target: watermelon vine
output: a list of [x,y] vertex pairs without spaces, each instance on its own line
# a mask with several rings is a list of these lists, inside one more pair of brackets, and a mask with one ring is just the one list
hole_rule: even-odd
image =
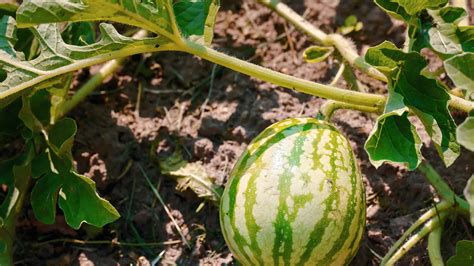
[[[392,265],[425,236],[429,237],[429,254],[434,265],[444,262],[440,250],[444,222],[455,214],[468,217],[474,226],[474,180],[467,183],[464,197],[455,194],[446,182],[424,159],[421,152],[422,142],[410,117],[415,116],[420,120],[446,166],[453,164],[461,153],[461,146],[473,152],[474,104],[474,27],[466,24],[467,11],[461,7],[449,5],[448,0],[425,1],[375,0],[376,4],[391,16],[407,24],[406,43],[403,48],[387,41],[370,48],[365,55],[359,55],[350,40],[339,34],[328,34],[318,29],[279,0],[258,0],[316,41],[303,55],[310,64],[333,58],[341,64],[335,81],[328,85],[296,78],[228,55],[212,48],[214,24],[220,2],[216,0],[157,0],[153,1],[115,0],[26,0],[19,4],[1,4],[0,39],[0,145],[13,139],[21,140],[23,147],[15,157],[0,162],[0,180],[7,188],[7,197],[0,206],[0,265],[13,265],[12,257],[16,220],[28,199],[37,220],[47,224],[54,223],[58,205],[71,228],[78,229],[84,223],[100,227],[121,217],[116,209],[96,192],[94,182],[76,172],[72,155],[73,143],[77,128],[74,120],[65,117],[130,55],[165,51],[186,52],[247,75],[286,88],[327,99],[320,111],[320,120],[313,118],[294,118],[278,122],[265,130],[251,143],[234,167],[220,202],[220,217],[223,234],[230,249],[238,260],[245,265],[347,265],[358,250],[365,223],[365,197],[362,178],[348,140],[330,124],[332,114],[339,109],[351,109],[378,115],[375,125],[365,144],[365,149],[373,165],[377,167],[385,163],[402,163],[410,170],[420,169],[439,194],[440,202],[419,218],[406,232],[380,262],[384,265]],[[74,71],[101,63],[107,63],[93,80],[69,96]],[[365,93],[354,76],[355,68],[387,84],[388,95]],[[428,61],[421,53],[421,49],[429,49],[444,62],[439,72],[427,72]],[[119,33],[113,23],[120,23],[142,29],[133,36]],[[450,115],[454,109],[469,116],[459,127]],[[334,85],[341,76],[359,90],[345,90]],[[99,25],[100,40],[96,41],[90,22],[109,21]],[[441,73],[446,74],[455,86],[450,86],[439,77]],[[212,199],[220,198],[213,193]]]

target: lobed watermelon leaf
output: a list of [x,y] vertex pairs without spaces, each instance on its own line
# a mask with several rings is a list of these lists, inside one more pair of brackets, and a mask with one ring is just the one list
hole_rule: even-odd
[[61,33],[57,25],[53,24],[43,24],[35,28],[31,29],[39,42],[40,48],[40,53],[38,57],[32,60],[25,60],[23,53],[15,51],[14,47],[16,40],[16,24],[14,19],[10,17],[3,17],[0,26],[0,62],[2,69],[6,74],[6,78],[0,84],[0,105],[2,99],[19,93],[33,86],[37,89],[52,87],[54,84],[63,83],[54,78],[79,68],[109,60],[115,57],[122,56],[140,51],[150,51],[157,50],[156,45],[159,45],[165,41],[160,37],[137,40],[132,39],[119,34],[111,24],[101,24],[99,28],[102,36],[100,41],[91,45],[83,46],[75,46],[66,44],[61,37]]
[[458,88],[466,91],[467,98],[474,94],[474,53],[468,52],[470,53],[464,53],[451,58],[445,61],[444,64],[447,73],[454,83]]
[[474,241],[462,240],[456,244],[456,254],[447,261],[447,265],[450,266],[457,266],[474,265]]
[[309,63],[318,63],[323,61],[326,59],[333,53],[335,49],[332,47],[326,47],[314,45],[314,46],[309,47],[304,51],[303,56],[304,60]]
[[395,111],[388,112],[379,117],[374,128],[371,133],[369,138],[365,144],[365,148],[369,155],[371,162],[374,166],[379,167],[385,161],[406,163],[409,169],[416,169],[421,162],[421,148],[422,144],[420,138],[417,133],[415,128],[408,119],[408,109],[403,109]]
[[195,41],[210,46],[213,38],[214,25],[219,5],[219,1],[211,0],[203,0],[199,1],[191,0],[181,0],[174,4],[173,7],[177,23],[181,31],[182,35],[190,37]]
[[79,46],[84,45],[88,45],[93,44],[96,40],[96,28],[94,23],[90,22],[79,22],[75,23],[70,23],[66,28],[61,34],[63,39],[66,43]]
[[474,226],[474,174],[467,183],[467,184],[464,190],[464,195],[470,206],[470,220],[472,225]]
[[[100,227],[117,219],[119,215],[112,205],[97,194],[94,182],[88,178],[75,172],[72,155],[72,148],[77,128],[75,121],[68,117],[51,124],[51,100],[54,96],[49,93],[50,90],[42,90],[22,97],[22,106],[18,116],[28,130],[29,134],[24,134],[25,139],[29,145],[31,152],[30,158],[26,164],[30,169],[27,178],[31,176],[37,180],[34,184],[30,200],[34,213],[38,220],[49,224],[54,223],[56,214],[56,203],[63,210],[67,223],[76,230],[85,222]],[[10,174],[3,178],[10,182],[17,182],[17,177]],[[12,202],[17,194],[12,194],[9,198]],[[38,153],[33,152],[40,147]],[[9,171],[2,172],[8,175]]]
[[427,9],[435,9],[443,6],[447,4],[449,0],[375,0],[375,3],[389,14],[395,18],[403,20],[408,23],[414,23],[418,16],[421,12]]
[[[14,19],[10,17],[3,17],[0,23],[0,62],[4,78],[0,80],[0,106],[4,106],[13,101],[16,95],[33,86],[37,89],[51,87],[55,77],[82,68],[117,58],[139,53],[169,50],[179,50],[179,43],[186,38],[209,46],[212,41],[214,24],[219,4],[219,0],[184,0],[175,2],[171,0],[143,1],[138,2],[134,0],[117,1],[111,0],[87,0],[78,2],[74,0],[58,0],[45,3],[41,0],[29,0],[22,3],[17,12],[17,25]],[[70,22],[82,22],[79,26],[90,26],[86,22],[100,21],[104,20],[121,23],[145,29],[158,35],[154,38],[134,39],[123,36],[110,24],[101,24],[99,28],[102,38],[97,42],[92,42],[93,36],[77,36],[77,30],[69,34],[66,39],[73,44],[67,44],[62,37],[57,25],[47,23]],[[22,28],[30,27],[39,43],[40,47],[39,57],[32,60],[26,60],[24,54],[15,50],[17,26]]]
[[74,229],[78,229],[83,222],[99,227],[101,227],[115,220],[121,216],[110,203],[99,196],[96,191],[94,182],[89,178],[70,171],[66,172],[61,172],[57,174],[50,172],[40,178],[36,183],[32,191],[31,198],[31,204],[37,219],[46,224],[54,224],[56,215],[56,203],[62,209],[67,223]]
[[474,151],[474,116],[469,116],[457,129],[457,136],[458,142],[462,145],[467,149],[471,151]]
[[[455,137],[456,125],[447,107],[450,97],[443,86],[436,80],[422,75],[422,71],[428,66],[426,61],[418,52],[405,53],[390,42],[385,42],[377,46],[369,49],[366,55],[366,61],[381,71],[388,77],[389,98],[386,105],[384,115],[377,120],[377,125],[370,135],[365,147],[369,155],[370,159],[378,165],[383,161],[387,161],[407,163],[410,169],[415,169],[421,161],[419,149],[419,137],[413,127],[408,126],[410,123],[407,117],[409,111],[417,115],[420,119],[446,165],[451,165],[459,155],[460,149]],[[390,153],[386,151],[386,147],[392,147],[394,152]],[[393,145],[393,143],[410,145],[410,149],[403,145]]]
[[37,219],[45,223],[50,224],[54,223],[56,214],[56,203],[58,203],[64,214],[67,222],[73,229],[78,229],[83,222],[99,227],[114,221],[121,216],[119,214],[109,202],[101,198],[97,193],[95,188],[95,184],[90,178],[77,174],[73,167],[71,152],[73,142],[77,127],[74,120],[67,118],[57,122],[48,132],[49,137],[47,140],[48,146],[35,162],[35,170],[33,173],[41,176],[35,176],[38,180],[34,185],[31,196],[31,202],[33,210]]

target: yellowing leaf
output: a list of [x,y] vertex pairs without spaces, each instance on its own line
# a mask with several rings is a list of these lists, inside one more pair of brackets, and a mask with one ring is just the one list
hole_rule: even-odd
[[177,182],[177,189],[180,191],[184,191],[191,188],[198,197],[200,197],[219,203],[220,197],[222,193],[222,188],[214,184],[214,183],[201,162],[190,163],[184,160],[180,152],[176,151],[173,155],[159,161],[161,173],[175,178]]

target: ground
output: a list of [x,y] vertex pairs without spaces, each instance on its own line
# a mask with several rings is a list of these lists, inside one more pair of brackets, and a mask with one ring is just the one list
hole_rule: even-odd
[[[217,185],[223,186],[234,163],[251,139],[267,126],[284,118],[299,116],[315,116],[324,100],[267,84],[186,54],[174,53],[133,56],[122,70],[109,79],[91,96],[70,114],[78,123],[78,132],[74,148],[74,156],[79,172],[91,177],[97,184],[99,194],[109,200],[121,212],[122,218],[102,230],[86,226],[77,231],[68,228],[60,214],[55,225],[44,225],[35,220],[31,207],[27,206],[19,221],[15,258],[19,265],[128,265],[132,263],[148,265],[154,261],[160,264],[197,265],[212,265],[233,264],[233,259],[221,235],[218,220],[218,208],[208,202],[198,211],[202,201],[191,192],[179,192],[173,179],[162,175],[158,166],[152,158],[167,156],[177,148],[184,150],[185,158],[190,161],[201,161]],[[421,173],[408,171],[402,166],[385,164],[377,170],[371,165],[362,146],[374,124],[372,116],[353,111],[338,111],[333,120],[334,124],[350,139],[364,177],[367,197],[367,227],[360,250],[352,265],[378,265],[381,257],[420,214],[422,209],[431,207],[436,195]],[[222,2],[216,25],[214,47],[223,52],[269,68],[309,80],[328,83],[337,71],[337,64],[332,61],[309,65],[302,60],[302,51],[313,43],[268,9],[250,0],[236,1],[227,0]],[[387,39],[402,46],[404,26],[388,17],[369,0],[294,0],[287,3],[312,23],[326,32],[335,32],[348,16],[355,15],[365,24],[362,31],[350,35],[360,52]],[[463,150],[461,158],[450,168],[445,168],[426,136],[423,154],[459,193],[474,170],[474,154]],[[474,233],[466,221],[448,224],[443,241],[445,258],[453,254],[455,242],[460,239],[473,239]],[[428,265],[429,261],[425,250],[426,240],[404,257],[400,265]],[[151,179],[189,245],[185,243],[163,207],[147,183],[146,177]],[[385,93],[384,85],[357,72],[360,79],[372,92]],[[99,68],[95,67],[77,73],[74,86],[78,87]],[[454,113],[455,118],[459,123],[463,118],[463,114]],[[142,97],[138,97],[137,89],[141,85],[143,89]],[[347,84],[339,81],[338,86],[347,88]],[[143,243],[132,246],[118,243]]]

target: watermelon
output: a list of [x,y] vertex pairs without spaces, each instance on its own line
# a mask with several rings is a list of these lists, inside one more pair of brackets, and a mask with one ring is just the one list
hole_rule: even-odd
[[348,140],[330,124],[313,118],[290,118],[274,124],[267,128],[251,142],[234,167],[227,183],[220,205],[220,224],[226,242],[236,259],[245,265],[347,265],[357,252],[365,226],[365,195],[361,174]]

